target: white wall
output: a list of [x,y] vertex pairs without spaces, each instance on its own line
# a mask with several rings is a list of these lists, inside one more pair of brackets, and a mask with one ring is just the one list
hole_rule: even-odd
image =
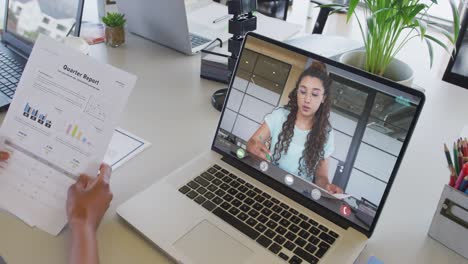
[[[437,5],[435,4],[430,8],[428,14],[432,16],[440,18],[446,20],[453,21],[452,16],[451,6],[450,5],[450,1],[446,0],[439,0]],[[425,4],[429,5],[433,4],[431,0],[422,0],[421,2],[425,3]],[[457,8],[460,3],[460,0],[452,0],[456,3]]]

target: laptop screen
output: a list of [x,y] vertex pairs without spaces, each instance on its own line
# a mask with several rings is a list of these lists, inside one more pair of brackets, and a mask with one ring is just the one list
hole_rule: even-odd
[[8,32],[20,39],[32,45],[40,34],[43,34],[58,40],[65,38],[71,32],[76,21],[77,14],[80,5],[78,0],[9,0],[6,28]]
[[243,162],[263,175],[277,181],[311,201],[317,203],[366,230],[370,230],[388,184],[391,179],[405,143],[409,137],[420,110],[422,98],[378,82],[341,68],[339,63],[334,66],[303,54],[274,44],[251,35],[246,38],[213,146],[223,153]]

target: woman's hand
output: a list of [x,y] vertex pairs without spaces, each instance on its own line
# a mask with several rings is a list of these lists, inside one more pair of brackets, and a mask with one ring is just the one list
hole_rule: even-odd
[[322,160],[319,162],[315,177],[315,184],[316,184],[325,189],[329,192],[333,194],[339,194],[344,193],[343,190],[339,187],[329,182],[328,174],[329,166],[329,158]]
[[86,175],[80,175],[76,183],[70,187],[68,191],[67,212],[69,223],[72,229],[77,228],[86,228],[93,232],[96,231],[104,215],[108,208],[113,197],[109,187],[109,182],[111,174],[111,169],[108,165],[102,164],[100,168],[100,174],[94,179]]
[[263,160],[270,162],[271,160],[271,154],[268,147],[265,144],[259,140],[256,140],[252,138],[248,141],[247,146],[247,151],[257,157]]
[[271,137],[270,131],[268,125],[264,122],[251,137],[248,141],[247,144],[247,152],[251,153],[252,155],[257,157],[263,160],[270,162],[272,157],[269,148],[265,145],[266,143],[263,139],[267,139]]
[[94,179],[86,175],[80,175],[76,183],[69,188],[67,203],[67,214],[71,231],[71,240],[70,247],[69,264],[80,264],[84,263],[91,264],[99,264],[99,258],[96,234],[97,229],[105,213],[109,206],[113,196],[109,187],[109,182],[111,174],[111,168],[107,165],[103,164],[100,168],[100,174]]
[[342,194],[343,192],[343,190],[339,187],[333,184],[327,184],[326,186],[326,190],[331,193],[334,194]]

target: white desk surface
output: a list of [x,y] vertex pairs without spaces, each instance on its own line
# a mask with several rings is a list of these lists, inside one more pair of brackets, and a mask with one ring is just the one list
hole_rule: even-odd
[[[168,263],[169,259],[150,242],[146,240],[117,216],[115,210],[118,205],[202,152],[208,150],[220,115],[211,107],[210,100],[211,94],[223,85],[199,78],[200,55],[190,57],[129,34],[126,45],[116,49],[100,45],[93,46],[91,55],[102,61],[136,74],[139,78],[119,125],[153,143],[152,147],[126,164],[113,174],[111,182],[114,199],[99,229],[98,235],[101,263]],[[386,263],[445,263],[460,264],[468,261],[428,237],[427,232],[443,186],[448,181],[448,172],[442,149],[442,142],[452,142],[459,134],[464,124],[468,122],[466,107],[468,100],[468,91],[436,80],[436,76],[428,74],[427,78],[418,78],[416,83],[426,89],[427,102],[376,229],[364,252],[364,256],[376,255]],[[0,254],[9,263],[65,263],[67,254],[68,227],[57,237],[53,237],[39,230],[32,229],[7,213],[0,211]]]

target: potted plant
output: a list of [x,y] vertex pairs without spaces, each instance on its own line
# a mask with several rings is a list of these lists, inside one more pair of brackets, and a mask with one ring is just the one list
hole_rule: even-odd
[[112,12],[107,14],[101,19],[106,26],[105,30],[106,40],[106,44],[112,47],[118,47],[125,42],[125,34],[124,27],[126,20],[124,14]]
[[360,0],[350,0],[348,6],[335,4],[326,6],[332,7],[336,10],[333,13],[347,9],[347,23],[354,14],[358,22],[364,43],[365,51],[353,51],[346,53],[341,56],[340,61],[349,65],[363,69],[371,73],[385,77],[406,85],[411,87],[413,76],[413,71],[407,64],[395,58],[399,51],[412,39],[418,37],[425,41],[427,45],[430,59],[430,65],[432,68],[433,58],[433,43],[439,45],[449,53],[451,52],[445,41],[439,39],[427,33],[428,28],[434,29],[442,34],[450,43],[455,44],[460,30],[460,21],[457,7],[453,0],[450,0],[453,18],[453,33],[450,33],[446,30],[431,23],[426,22],[428,17],[428,10],[437,5],[437,0],[432,0],[429,5],[419,0],[363,0],[364,12],[366,20],[364,25],[356,14],[356,8]]

